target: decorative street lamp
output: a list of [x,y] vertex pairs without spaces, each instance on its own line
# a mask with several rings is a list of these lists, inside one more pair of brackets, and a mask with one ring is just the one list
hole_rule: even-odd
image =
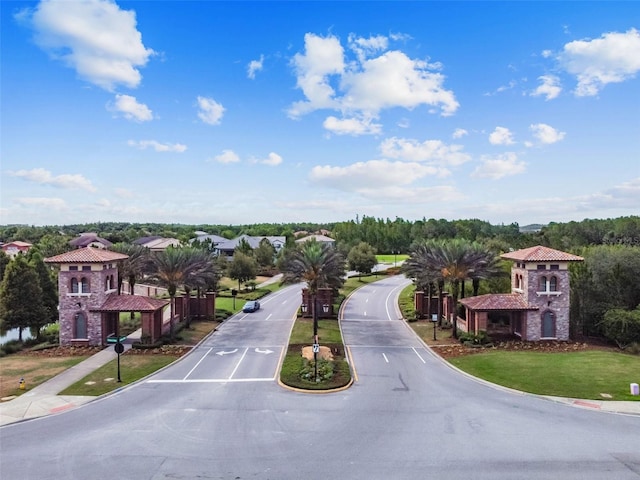
[[317,359],[317,355],[319,351],[318,330],[317,299],[317,292],[312,294],[313,303],[313,341],[314,367],[314,377],[317,384],[318,381],[318,374]]

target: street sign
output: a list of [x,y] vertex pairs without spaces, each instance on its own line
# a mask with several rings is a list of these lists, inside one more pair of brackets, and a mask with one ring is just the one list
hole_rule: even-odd
[[315,343],[313,345],[313,353],[319,353],[320,349],[320,348],[319,344]]
[[438,315],[436,314],[432,314],[431,319],[432,322],[437,322],[438,320]]
[[122,354],[124,351],[124,345],[121,343],[119,342],[114,345],[114,349],[117,354]]

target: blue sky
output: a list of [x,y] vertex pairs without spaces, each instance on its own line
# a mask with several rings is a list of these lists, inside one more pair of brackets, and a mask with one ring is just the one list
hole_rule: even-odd
[[106,221],[229,224],[345,221],[364,215],[380,218],[477,218],[494,223],[545,223],[640,214],[640,2],[267,2],[51,0],[39,2],[1,1],[1,64],[0,223],[47,225]]

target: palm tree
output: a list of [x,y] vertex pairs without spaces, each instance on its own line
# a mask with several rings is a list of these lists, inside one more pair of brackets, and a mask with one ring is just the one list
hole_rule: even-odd
[[453,239],[453,240],[441,243],[440,247],[434,252],[437,267],[441,271],[443,279],[448,282],[451,288],[453,311],[453,317],[451,320],[453,327],[453,334],[454,338],[458,338],[457,331],[457,304],[461,282],[471,277],[474,268],[480,260],[480,256],[477,249],[468,241],[460,239]]
[[142,278],[143,275],[149,262],[149,250],[139,245],[135,245],[123,243],[117,243],[111,246],[110,250],[127,255],[127,259],[118,261],[118,294],[120,294],[122,289],[123,280],[126,279],[129,285],[129,293],[134,296],[135,290],[135,285],[138,279]]
[[200,267],[199,261],[194,260],[198,258],[192,253],[198,249],[188,248],[171,248],[171,247],[154,255],[153,260],[155,271],[153,275],[160,283],[166,287],[170,297],[170,337],[172,341],[174,337],[174,326],[175,296],[178,288],[185,285],[188,280]]
[[473,296],[478,296],[480,281],[492,278],[500,277],[508,275],[502,267],[502,263],[499,257],[493,252],[489,248],[476,244],[476,248],[478,248],[478,261],[470,277],[472,281],[473,292]]
[[[184,248],[188,258],[186,260],[190,267],[188,276],[185,279],[183,285],[187,298],[190,299],[191,290],[195,288],[198,293],[198,299],[201,295],[201,291],[211,285],[215,285],[220,277],[218,266],[212,253],[196,248]],[[191,319],[190,310],[190,300],[187,301],[186,322],[186,327],[189,328]]]
[[302,281],[306,282],[312,300],[314,321],[313,328],[314,341],[316,341],[318,327],[316,303],[317,292],[321,288],[339,289],[344,283],[345,265],[344,257],[331,245],[318,242],[313,239],[304,243],[301,247],[290,252],[284,259],[281,266],[284,283],[296,283]]
[[422,282],[434,282],[438,287],[439,297],[439,318],[442,299],[442,289],[445,282],[449,283],[451,291],[453,308],[453,316],[451,320],[453,327],[453,336],[457,339],[457,304],[462,282],[470,278],[485,278],[493,268],[491,258],[485,249],[477,243],[459,239],[443,241],[430,240],[420,245],[415,246],[406,264],[405,271]]
[[431,312],[431,291],[436,290],[438,294],[438,321],[441,322],[442,304],[442,294],[444,283],[441,273],[438,269],[433,268],[433,250],[437,247],[437,242],[433,240],[429,240],[422,243],[411,245],[409,258],[401,265],[401,271],[407,277],[413,279],[416,289],[428,292],[428,311]]

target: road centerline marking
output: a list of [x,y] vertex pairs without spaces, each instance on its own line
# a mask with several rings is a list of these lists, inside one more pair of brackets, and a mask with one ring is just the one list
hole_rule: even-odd
[[231,380],[238,369],[241,363],[245,357],[249,349],[248,346],[243,353],[240,359],[236,365],[234,369],[228,379]]
[[389,361],[385,353],[382,353],[382,355],[386,363],[389,363]]

